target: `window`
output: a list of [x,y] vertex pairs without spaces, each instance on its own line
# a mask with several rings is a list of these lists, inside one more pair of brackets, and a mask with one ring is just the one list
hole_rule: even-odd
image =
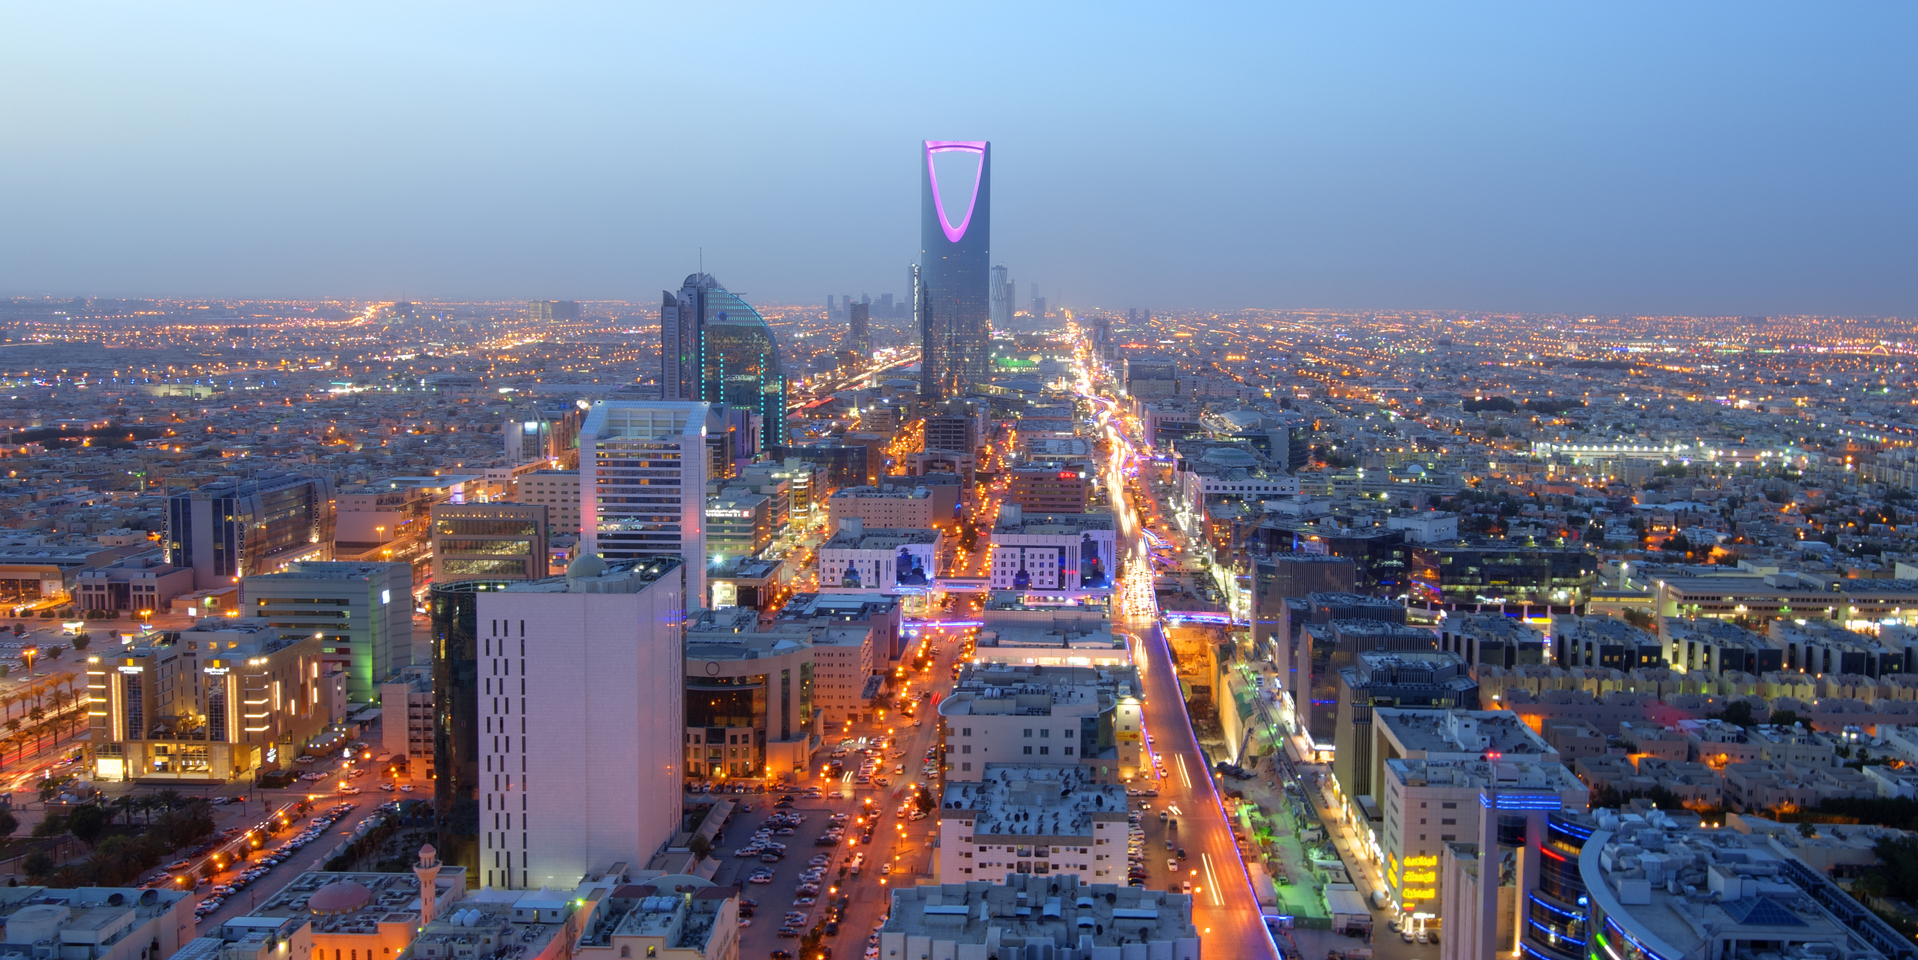
[[962,747],[962,754],[970,754],[971,748],[971,744],[963,744]]
[[1049,755],[1049,746],[1040,746],[1039,751],[1040,755]]
[[1043,728],[1039,731],[1041,738],[1048,738],[1050,733],[1049,728]]
[[1033,730],[1029,728],[1023,730],[1023,737],[1027,738],[1031,738],[1033,735]]
[[1067,746],[1063,748],[1064,750],[1064,754],[1068,756],[1074,755],[1074,747],[1070,746]]
[[1023,748],[1024,755],[1031,755],[1033,752],[1033,746],[1028,745]]
[[973,734],[971,728],[967,727],[962,729],[962,736],[969,737]]
[[1442,825],[1456,825],[1457,821],[1453,818],[1444,818],[1440,821]]
[[1440,806],[1444,809],[1457,809],[1457,802],[1442,802]]

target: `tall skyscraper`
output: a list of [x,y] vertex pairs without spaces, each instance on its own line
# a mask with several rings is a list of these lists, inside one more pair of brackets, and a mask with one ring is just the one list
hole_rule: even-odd
[[661,310],[662,342],[662,397],[666,400],[703,401],[752,410],[763,417],[762,449],[785,444],[787,384],[776,339],[759,312],[720,285],[711,274],[689,275],[679,292],[664,292]]
[[871,359],[871,343],[868,328],[870,305],[866,303],[849,304],[848,347],[860,356],[862,365]]
[[709,405],[703,402],[614,400],[596,402],[583,424],[580,439],[581,552],[616,561],[665,556],[687,557],[687,590],[692,597],[705,596],[704,515],[708,457],[705,439]]
[[[921,397],[930,400],[965,396],[973,384],[987,379],[990,359],[991,319],[989,306],[990,142],[927,141],[923,142],[922,240],[916,301],[922,342]],[[977,165],[951,163],[947,171],[949,191],[942,191],[937,159],[954,155],[975,160]],[[970,191],[963,180],[972,179]]]
[[587,552],[571,562],[564,577],[509,584],[504,589],[478,593],[475,621],[479,640],[480,862],[483,886],[502,889],[571,888],[593,867],[619,862],[646,864],[680,826],[683,792],[685,575],[704,566],[671,556],[611,565]]
[[232,584],[235,578],[272,572],[298,561],[332,559],[335,512],[332,483],[325,478],[285,474],[269,474],[247,479],[222,479],[193,490],[173,493],[168,500],[165,528],[168,562],[176,568],[192,568],[198,589]]
[[991,278],[990,318],[994,329],[1009,329],[1013,312],[1014,284],[1009,278],[1009,271],[1004,265],[991,267]]

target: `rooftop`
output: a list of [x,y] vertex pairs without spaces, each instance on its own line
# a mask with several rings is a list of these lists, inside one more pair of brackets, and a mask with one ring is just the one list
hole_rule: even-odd
[[1584,844],[1578,867],[1593,901],[1627,935],[1649,951],[1664,956],[1727,956],[1748,947],[1748,941],[1766,941],[1770,954],[1781,957],[1842,956],[1861,958],[1905,955],[1907,941],[1769,835],[1698,827],[1695,818],[1677,819],[1655,809],[1643,814],[1602,809],[1593,813],[1598,828]]
[[[419,881],[412,873],[389,873],[310,871],[299,876],[253,910],[251,917],[312,916],[315,933],[377,933],[379,924],[417,925],[420,910]],[[465,871],[459,866],[443,866],[436,880],[436,903],[445,906],[465,892]],[[313,897],[325,889],[324,903],[312,904]],[[338,895],[349,890],[354,894],[350,899]]]
[[1015,764],[986,764],[982,780],[975,782],[948,782],[941,807],[941,817],[974,820],[974,837],[1007,836],[1046,837],[1092,837],[1096,821],[1126,822],[1128,803],[1124,785],[1092,783],[1089,775],[1078,768]]
[[[1189,895],[1111,884],[1084,884],[1075,873],[1046,876],[1009,874],[1004,884],[984,881],[896,888],[883,933],[983,945],[996,933],[1002,955],[1023,956],[1035,945],[1043,955],[1055,953],[1061,944],[1077,944],[1086,939],[1118,956],[1122,943],[1198,939],[1199,933],[1192,920],[1192,901]],[[1147,956],[1146,948],[1138,946],[1138,956]]]
[[1415,709],[1374,708],[1374,722],[1385,726],[1404,748],[1433,754],[1496,752],[1504,756],[1543,755],[1556,752],[1510,711],[1419,710]]

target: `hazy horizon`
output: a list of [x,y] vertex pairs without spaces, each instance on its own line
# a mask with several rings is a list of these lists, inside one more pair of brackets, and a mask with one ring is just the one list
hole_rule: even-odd
[[1174,13],[1159,8],[975,6],[959,17],[863,4],[827,12],[741,4],[667,10],[434,7],[22,7],[0,16],[13,40],[0,113],[12,135],[0,156],[0,296],[651,301],[699,267],[766,303],[815,304],[844,293],[900,296],[918,241],[920,139],[993,141],[993,259],[1054,303],[1076,308],[1406,310],[1577,315],[1910,315],[1918,312],[1912,176],[1912,7],[1884,4],[1823,8],[1718,4],[1590,8],[1266,7]]

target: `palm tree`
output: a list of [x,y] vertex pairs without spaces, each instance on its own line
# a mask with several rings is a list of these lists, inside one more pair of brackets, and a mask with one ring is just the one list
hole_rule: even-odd
[[111,801],[111,808],[123,815],[129,828],[132,824],[132,814],[137,805],[137,798],[130,794],[125,794]]
[[154,800],[157,807],[163,811],[170,812],[183,806],[185,799],[178,789],[169,788],[160,791],[155,795]]

